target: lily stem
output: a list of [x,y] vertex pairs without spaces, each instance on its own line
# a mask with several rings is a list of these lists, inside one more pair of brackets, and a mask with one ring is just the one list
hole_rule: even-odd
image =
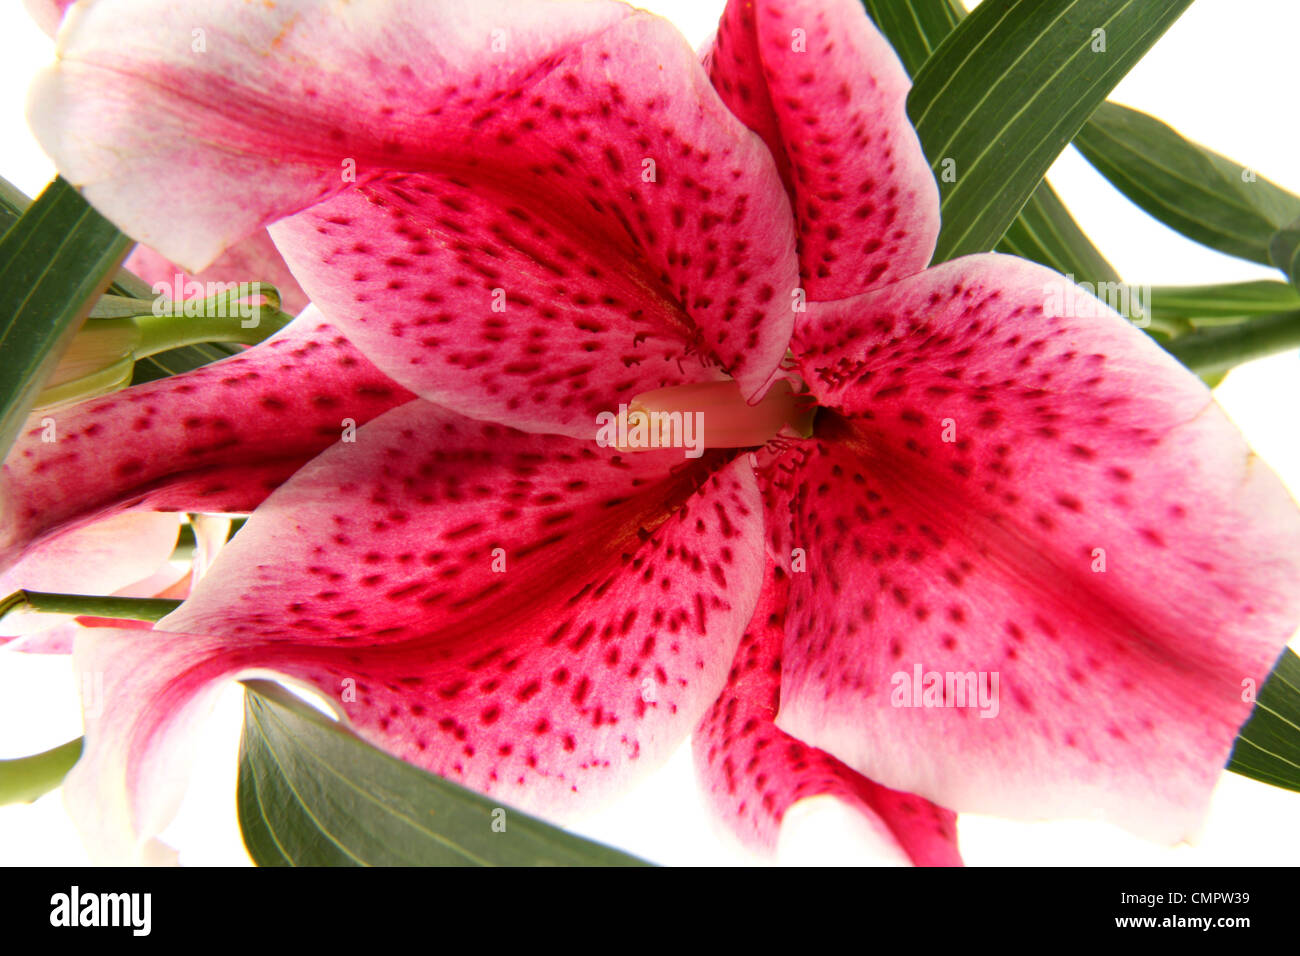
[[1251,317],[1234,325],[1204,328],[1179,336],[1163,346],[1190,369],[1202,375],[1225,372],[1243,363],[1290,349],[1300,348],[1300,310]]
[[13,612],[20,610],[105,618],[156,622],[181,605],[182,601],[165,599],[52,593],[27,590],[19,590],[0,601],[0,619]]
[[135,321],[143,334],[134,354],[136,360],[183,346],[214,342],[221,342],[254,345],[280,330],[292,320],[291,316],[271,306],[260,306],[247,326],[236,311],[228,316],[162,316],[148,315],[136,316]]

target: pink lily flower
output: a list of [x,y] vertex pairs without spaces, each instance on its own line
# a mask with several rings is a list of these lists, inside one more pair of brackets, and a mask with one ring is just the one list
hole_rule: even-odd
[[[617,4],[486,4],[471,12],[397,2],[370,4],[344,19],[312,2],[225,11],[209,28],[225,41],[195,60],[154,5],[101,0],[63,30],[60,65],[37,86],[34,125],[66,175],[123,228],[197,269],[244,235],[266,226],[318,309],[385,375],[417,395],[301,466],[261,506],[184,606],[149,635],[105,631],[77,641],[78,667],[105,675],[104,711],[87,719],[87,753],[68,781],[69,806],[105,855],[131,857],[175,808],[185,737],[225,679],[266,670],[320,689],[364,737],[405,759],[545,815],[565,816],[609,795],[668,754],[702,717],[696,756],[716,807],[742,839],[767,847],[795,801],[829,793],[858,810],[887,845],[916,863],[957,863],[952,807],[1032,817],[1093,811],[1159,839],[1178,840],[1194,826],[1249,705],[1240,681],[1261,681],[1296,623],[1299,525],[1293,505],[1188,372],[1115,314],[1070,320],[1047,306],[1063,277],[1007,256],[975,256],[926,270],[938,225],[936,189],[902,107],[908,82],[889,48],[852,2],[730,4],[706,73],[665,23]],[[591,443],[594,416],[646,392],[684,412],[728,376],[755,405],[721,400],[709,412],[723,436],[694,464],[672,451],[621,453]],[[1000,714],[890,706],[892,673],[912,664],[1001,675]],[[771,389],[788,346],[820,409],[814,436],[763,453],[759,472],[728,447],[761,446],[794,409],[787,390]],[[167,435],[149,432],[143,466],[116,469],[95,507],[153,506],[137,473],[185,476]],[[20,540],[70,520],[24,456],[12,487],[30,523]],[[225,204],[188,187],[215,179],[232,182]],[[132,389],[85,412],[123,417]],[[167,184],[165,206],[144,202],[144,182]],[[242,477],[234,457],[212,462],[236,486]],[[220,393],[214,371],[196,395]]]
[[[1012,257],[980,254],[926,269],[939,226],[923,155],[899,129],[907,83],[876,31],[846,26],[856,4],[730,2],[707,62],[718,91],[777,156],[799,225],[802,278],[813,300],[791,343],[798,370],[820,406],[814,437],[786,444],[762,471],[772,553],[789,574],[788,590],[763,597],[785,629],[779,656],[763,646],[761,621],[755,618],[749,662],[733,669],[729,692],[753,717],[739,729],[715,708],[696,740],[696,759],[719,807],[768,846],[794,780],[789,769],[819,764],[798,747],[775,765],[766,746],[791,737],[843,761],[826,773],[839,781],[845,765],[866,777],[959,810],[1028,818],[1084,816],[1108,820],[1170,844],[1193,835],[1257,689],[1300,621],[1300,514],[1277,478],[1256,458],[1198,380],[1117,314],[1062,315],[1071,291],[1061,275]],[[908,685],[913,675],[997,677],[996,711],[963,706],[946,680],[933,709]],[[800,31],[819,59],[805,67],[791,48]],[[929,836],[945,831],[940,813]],[[770,660],[761,677],[746,672]]]
[[[539,221],[518,236],[504,233],[515,255],[535,258],[536,298],[512,284],[509,306],[528,309],[571,271],[582,316],[555,337],[593,361],[553,380],[507,363],[492,374],[526,384],[497,398],[498,416],[579,432],[584,440],[526,435],[417,402],[383,416],[297,474],[266,502],[235,542],[265,549],[264,532],[305,552],[280,567],[293,579],[257,583],[277,590],[276,605],[291,617],[260,632],[232,657],[225,642],[197,635],[242,633],[244,601],[224,609],[219,627],[169,617],[154,633],[158,654],[147,666],[137,656],[155,643],[136,633],[118,642],[108,632],[78,643],[80,666],[105,673],[105,712],[88,720],[87,756],[68,788],[83,820],[130,821],[145,836],[155,811],[93,796],[77,782],[120,767],[122,741],[136,741],[128,768],[134,798],[168,800],[166,771],[177,736],[160,732],[185,723],[219,679],[261,666],[314,684],[333,696],[350,679],[360,698],[346,707],[356,729],[398,754],[531,807],[593,799],[612,789],[637,761],[652,766],[681,741],[717,691],[757,596],[763,549],[758,487],[748,463],[712,453],[685,469],[680,450],[627,457],[590,444],[593,416],[614,398],[723,377],[720,366],[753,389],[767,384],[783,357],[792,319],[788,304],[758,308],[797,283],[793,233],[786,197],[767,153],[717,98],[699,100],[710,88],[692,52],[667,24],[619,5],[558,8],[605,42],[576,47],[572,68],[552,81],[568,102],[573,84],[601,97],[612,96],[606,63],[655,59],[655,65],[620,68],[632,82],[648,82],[665,120],[682,123],[682,134],[647,127],[660,152],[696,172],[665,187],[683,203],[648,214],[626,205],[590,205],[586,223],[572,223],[552,262],[537,241],[549,235]],[[380,483],[363,494],[370,519],[335,513],[320,526],[330,550],[367,545],[335,568],[321,564],[324,544],[287,529],[313,523],[300,508],[353,500],[359,481]],[[676,217],[711,192],[719,215],[693,215],[690,230],[718,251],[693,264],[666,238]],[[611,144],[602,136],[585,149],[641,173],[642,134],[625,127]],[[379,229],[343,232],[343,214],[324,204],[307,210],[313,237],[332,231],[387,242]],[[389,490],[386,476],[416,434],[436,442],[398,488]],[[544,595],[556,576],[586,583],[576,618]],[[479,621],[497,620],[510,651],[486,649],[463,620],[480,603]],[[222,606],[239,560],[195,591],[185,610],[200,609],[206,591]],[[503,390],[494,380],[463,377],[471,410]],[[161,707],[132,712],[115,688],[120,678]],[[493,568],[501,528],[519,526],[510,539],[508,579]],[[565,357],[540,328],[519,349]],[[391,336],[423,320],[407,306],[392,310]],[[431,187],[403,179],[379,184],[400,199]],[[519,35],[519,56],[553,58],[555,50]],[[609,250],[593,250],[576,231],[596,227],[612,239]],[[501,700],[494,706],[468,679],[490,666],[486,681]],[[450,182],[436,208],[443,219],[463,188]],[[131,401],[125,392],[87,413],[100,416]],[[398,236],[411,259],[439,251]],[[492,316],[480,341],[492,345],[504,324]],[[510,222],[531,216],[510,202],[497,213]],[[735,270],[747,267],[756,283],[738,291]],[[422,395],[452,376],[433,368]],[[374,533],[397,535],[387,553],[378,552]],[[445,24],[424,18],[429,37],[446,37]],[[449,476],[433,465],[443,457],[462,464]],[[725,543],[708,554],[696,543],[710,535]],[[599,543],[570,529],[606,528]],[[588,376],[600,386],[570,399]],[[191,670],[195,680],[175,681],[177,666]],[[676,310],[690,292],[695,313]],[[393,376],[411,376],[404,355]],[[662,277],[647,271],[644,248]],[[364,634],[364,656],[352,651]],[[730,403],[749,413],[737,393]],[[291,525],[272,527],[276,513]],[[421,311],[439,304],[421,297]]]
[[[820,404],[816,434],[775,461],[765,493],[773,552],[790,572],[778,727],[873,778],[957,809],[1018,817],[1091,815],[1172,844],[1195,834],[1215,782],[1261,685],[1300,620],[1300,524],[1294,503],[1274,474],[1254,456],[1200,381],[1116,314],[1063,317],[1050,306],[1069,285],[1047,269],[1010,257],[983,254],[949,262],[864,295],[812,306],[793,346],[801,371]],[[978,676],[1001,687],[990,711],[962,705],[947,682],[936,705],[903,691],[913,672]]]

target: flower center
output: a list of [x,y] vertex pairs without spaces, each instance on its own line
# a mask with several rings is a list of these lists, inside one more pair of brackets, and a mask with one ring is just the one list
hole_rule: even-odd
[[631,401],[621,416],[626,424],[615,439],[608,442],[623,451],[670,447],[686,448],[688,457],[697,457],[707,448],[738,448],[762,446],[777,436],[788,426],[802,436],[810,435],[815,406],[808,396],[797,394],[789,381],[777,381],[758,403],[746,403],[736,382],[729,380],[663,388],[640,394]]

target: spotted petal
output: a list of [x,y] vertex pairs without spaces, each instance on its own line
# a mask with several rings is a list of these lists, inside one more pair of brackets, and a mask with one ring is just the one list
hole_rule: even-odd
[[96,795],[104,785],[120,796],[124,778],[133,797],[131,846],[156,831],[176,786],[155,787],[182,733],[224,678],[265,670],[308,684],[330,699],[363,737],[395,755],[523,808],[563,817],[609,795],[636,773],[651,768],[680,743],[716,696],[759,591],[763,545],[757,484],[748,463],[711,453],[689,464],[677,450],[618,456],[589,442],[520,433],[414,401],[382,416],[310,463],[267,499],[222,553],[186,603],[149,634],[96,632],[78,643],[84,670],[105,672],[105,716],[88,730],[88,761],[74,773],[80,818],[94,830]]
[[728,0],[713,48],[706,55],[707,70],[724,101],[770,147],[792,200],[798,227],[800,269],[810,300],[843,298],[915,274],[928,264],[939,232],[938,189],[904,105],[911,82],[893,50],[867,17],[860,0]]
[[[30,114],[34,130],[65,176],[122,229],[191,269],[201,269],[223,249],[266,224],[309,297],[382,369],[421,396],[477,417],[590,438],[594,416],[641,391],[701,378],[700,361],[725,368],[752,397],[771,379],[787,348],[797,271],[789,206],[769,153],[720,101],[685,41],[668,22],[619,4],[496,0],[469,5],[373,0],[346,8],[311,0],[254,5],[101,0],[68,21],[60,35],[60,65],[37,81]],[[207,38],[196,53],[193,28]]]
[[813,307],[800,358],[805,375],[822,403],[816,437],[795,448],[775,472],[769,493],[776,548],[792,571],[778,726],[875,780],[957,809],[1025,817],[1094,815],[1170,843],[1193,834],[1257,689],[1300,620],[1300,524],[1294,502],[1227,420],[1202,384],[1130,324],[1050,271],[1016,258],[986,255],[963,258],[862,297]]
[[0,568],[10,566],[29,547],[52,535],[123,510],[239,512],[251,510],[297,468],[361,423],[413,397],[377,370],[311,308],[278,334],[237,356],[186,373],[43,414],[40,421],[33,419],[8,457],[0,477]]
[[774,722],[780,702],[781,659],[789,579],[784,570],[769,568],[757,608],[737,652],[727,684],[694,733],[693,747],[697,770],[716,815],[742,843],[763,853],[775,851],[785,818],[798,806],[820,797],[833,798],[857,813],[861,862],[913,862],[919,865],[955,865],[961,862],[956,846],[956,815],[913,795],[890,790],[869,780],[825,752],[805,744],[776,728]]

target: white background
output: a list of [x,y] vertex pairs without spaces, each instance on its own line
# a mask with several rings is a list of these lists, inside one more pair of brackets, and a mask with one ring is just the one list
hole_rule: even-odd
[[[1198,0],[1112,94],[1112,99],[1158,116],[1191,138],[1249,166],[1291,191],[1300,193],[1300,126],[1295,109],[1295,42],[1300,33],[1300,5],[1290,0]],[[1094,822],[1019,823],[967,815],[959,823],[964,856],[969,864],[1154,864],[1158,865],[1295,864],[1300,858],[1300,796],[1225,773],[1197,845],[1163,848]],[[1052,169],[1050,178],[1084,228],[1127,281],[1142,284],[1193,284],[1279,277],[1275,271],[1208,251],[1157,224],[1112,189],[1071,148]],[[583,822],[580,832],[666,865],[746,862],[714,830],[696,794],[687,745],[669,764],[608,810]],[[239,690],[232,684],[203,738],[194,742],[197,767],[182,813],[163,838],[180,850],[182,864],[247,864],[235,816],[234,785],[241,710]],[[1300,438],[1295,423],[1300,404],[1300,356],[1295,351],[1237,369],[1215,393],[1256,450],[1300,498]],[[5,653],[0,661],[0,758],[24,756],[80,735],[80,718],[67,659]],[[19,3],[0,5],[0,35],[6,39],[0,70],[0,174],[33,196],[54,175],[52,166],[30,137],[24,119],[24,92],[33,73],[52,58],[52,43],[26,19]],[[75,864],[86,859],[56,791],[30,806],[0,807],[0,864]],[[862,862],[834,809],[820,808],[786,830],[782,858],[786,862]],[[697,47],[712,33],[722,0],[662,0],[643,5],[672,18]]]

